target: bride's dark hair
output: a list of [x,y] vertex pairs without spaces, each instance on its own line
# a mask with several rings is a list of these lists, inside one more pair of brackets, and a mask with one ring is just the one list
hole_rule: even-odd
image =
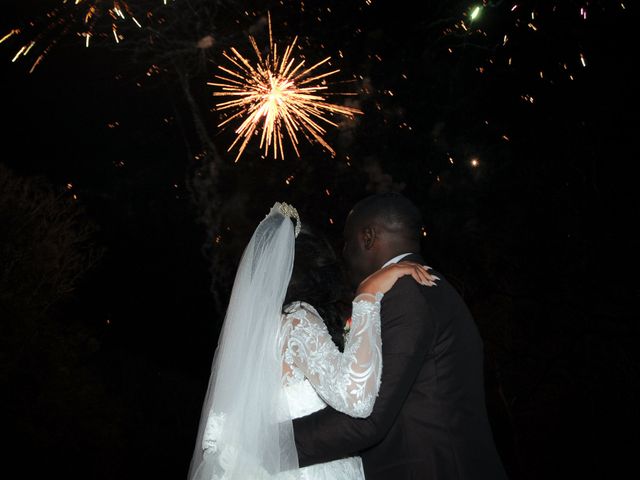
[[342,352],[343,346],[343,333],[345,321],[349,314],[350,301],[348,285],[342,263],[327,239],[315,229],[304,223],[295,242],[295,257],[292,275],[284,301],[284,314],[289,304],[296,301],[303,301],[314,307],[322,317],[334,342]]

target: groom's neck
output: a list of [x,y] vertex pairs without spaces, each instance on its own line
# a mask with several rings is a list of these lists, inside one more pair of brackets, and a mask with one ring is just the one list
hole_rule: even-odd
[[377,259],[377,269],[381,268],[385,264],[390,260],[400,255],[408,253],[420,253],[420,247],[416,244],[412,244],[407,243],[395,246],[392,248],[385,249],[381,251]]

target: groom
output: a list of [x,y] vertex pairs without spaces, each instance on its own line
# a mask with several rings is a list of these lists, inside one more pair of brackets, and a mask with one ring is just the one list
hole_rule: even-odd
[[[380,390],[372,414],[366,419],[351,418],[329,407],[294,421],[294,433],[301,467],[355,455],[361,455],[367,480],[388,480],[421,479],[430,480],[469,479],[504,480],[506,476],[495,447],[486,412],[483,379],[483,345],[474,321],[464,302],[453,287],[443,278],[435,288],[424,287],[405,276],[384,296],[381,307],[383,368]],[[355,284],[385,265],[404,259],[425,264],[419,253],[419,236],[422,223],[420,212],[408,199],[399,194],[379,194],[361,200],[348,215],[344,232],[345,240],[343,253]]]

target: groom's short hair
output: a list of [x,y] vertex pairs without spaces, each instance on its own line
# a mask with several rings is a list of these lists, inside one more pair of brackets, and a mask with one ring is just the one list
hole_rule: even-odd
[[412,239],[418,239],[423,225],[423,221],[422,216],[419,210],[411,200],[399,193],[391,192],[372,195],[361,200],[352,209],[352,214],[358,222],[370,222],[378,224],[392,232],[401,234],[406,237]]

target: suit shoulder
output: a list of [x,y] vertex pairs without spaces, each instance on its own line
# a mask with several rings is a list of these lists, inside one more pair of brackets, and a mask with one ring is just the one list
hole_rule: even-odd
[[425,306],[428,304],[424,294],[424,289],[434,287],[427,287],[420,284],[409,275],[399,278],[396,283],[385,295],[382,302],[393,303],[407,303],[418,306]]

